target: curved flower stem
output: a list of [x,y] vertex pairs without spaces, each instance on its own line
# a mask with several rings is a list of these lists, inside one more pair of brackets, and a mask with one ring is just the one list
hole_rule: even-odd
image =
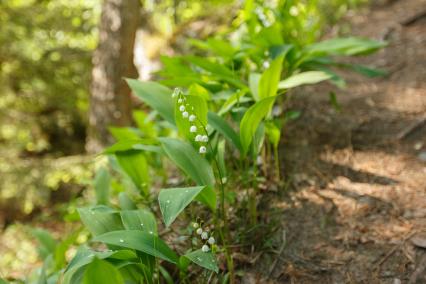
[[[224,246],[228,269],[230,273],[230,282],[231,284],[235,283],[235,279],[234,268],[233,260],[228,248],[229,232],[229,227],[226,209],[225,204],[225,186],[223,182],[223,176],[219,166],[219,164],[215,156],[213,154],[213,159],[219,176],[220,192],[220,214],[222,218],[224,223],[223,227],[217,222],[219,228],[219,232]],[[207,130],[202,122],[198,120],[204,131],[207,136],[208,134]],[[211,153],[214,153],[213,148],[209,140],[207,143]]]

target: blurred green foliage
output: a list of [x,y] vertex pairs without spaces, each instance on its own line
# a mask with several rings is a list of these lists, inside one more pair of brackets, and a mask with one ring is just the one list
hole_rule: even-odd
[[74,153],[80,149],[81,145],[73,145],[69,138],[83,138],[85,129],[84,114],[88,106],[88,90],[91,68],[91,53],[97,42],[97,31],[96,26],[99,13],[99,0],[72,1],[60,0],[46,0],[42,1],[28,0],[13,0],[0,2],[0,124],[0,141],[29,152],[38,152],[59,150],[63,153]]

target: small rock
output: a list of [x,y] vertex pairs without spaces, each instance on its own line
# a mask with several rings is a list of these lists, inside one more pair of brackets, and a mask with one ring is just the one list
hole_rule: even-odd
[[423,151],[419,153],[418,156],[418,157],[421,161],[426,162],[426,151]]
[[423,248],[426,248],[426,234],[417,234],[411,238],[411,241],[415,246]]

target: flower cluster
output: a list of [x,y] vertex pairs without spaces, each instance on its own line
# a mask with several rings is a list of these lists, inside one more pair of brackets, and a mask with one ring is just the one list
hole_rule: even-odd
[[181,113],[183,118],[188,119],[191,124],[189,130],[191,134],[192,132],[195,136],[194,140],[199,143],[201,144],[199,148],[199,153],[204,155],[207,151],[207,149],[204,143],[207,143],[209,140],[207,135],[203,134],[203,135],[199,134],[199,130],[200,130],[196,125],[197,118],[195,114],[193,113],[194,111],[194,107],[189,104],[185,96],[179,88],[175,88],[175,89],[172,95],[173,98],[177,97],[177,102],[179,105],[179,110]]
[[201,249],[204,252],[209,252],[210,250],[210,246],[212,246],[215,244],[215,240],[213,236],[209,236],[209,234],[208,229],[203,230],[200,225],[201,224],[195,223],[193,223],[194,230],[195,228],[196,230],[196,234],[199,235],[204,244]]

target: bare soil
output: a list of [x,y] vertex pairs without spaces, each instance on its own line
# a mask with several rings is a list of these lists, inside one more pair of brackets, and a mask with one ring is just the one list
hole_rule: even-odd
[[273,209],[275,218],[280,222],[273,241],[274,250],[262,254],[242,277],[244,283],[426,283],[426,157],[426,19],[426,0],[397,0],[375,5],[368,11],[350,16],[344,21],[352,26],[351,34],[389,41],[389,46],[375,55],[357,59],[357,63],[372,65],[387,70],[389,76],[373,79],[368,79],[351,73],[346,74],[347,88],[337,92],[341,108],[340,113],[330,106],[327,94],[333,88],[329,85],[306,88],[293,95],[291,109],[301,110],[303,116],[287,125],[280,150],[283,176],[287,179],[286,188],[268,197],[269,202],[268,210]]

